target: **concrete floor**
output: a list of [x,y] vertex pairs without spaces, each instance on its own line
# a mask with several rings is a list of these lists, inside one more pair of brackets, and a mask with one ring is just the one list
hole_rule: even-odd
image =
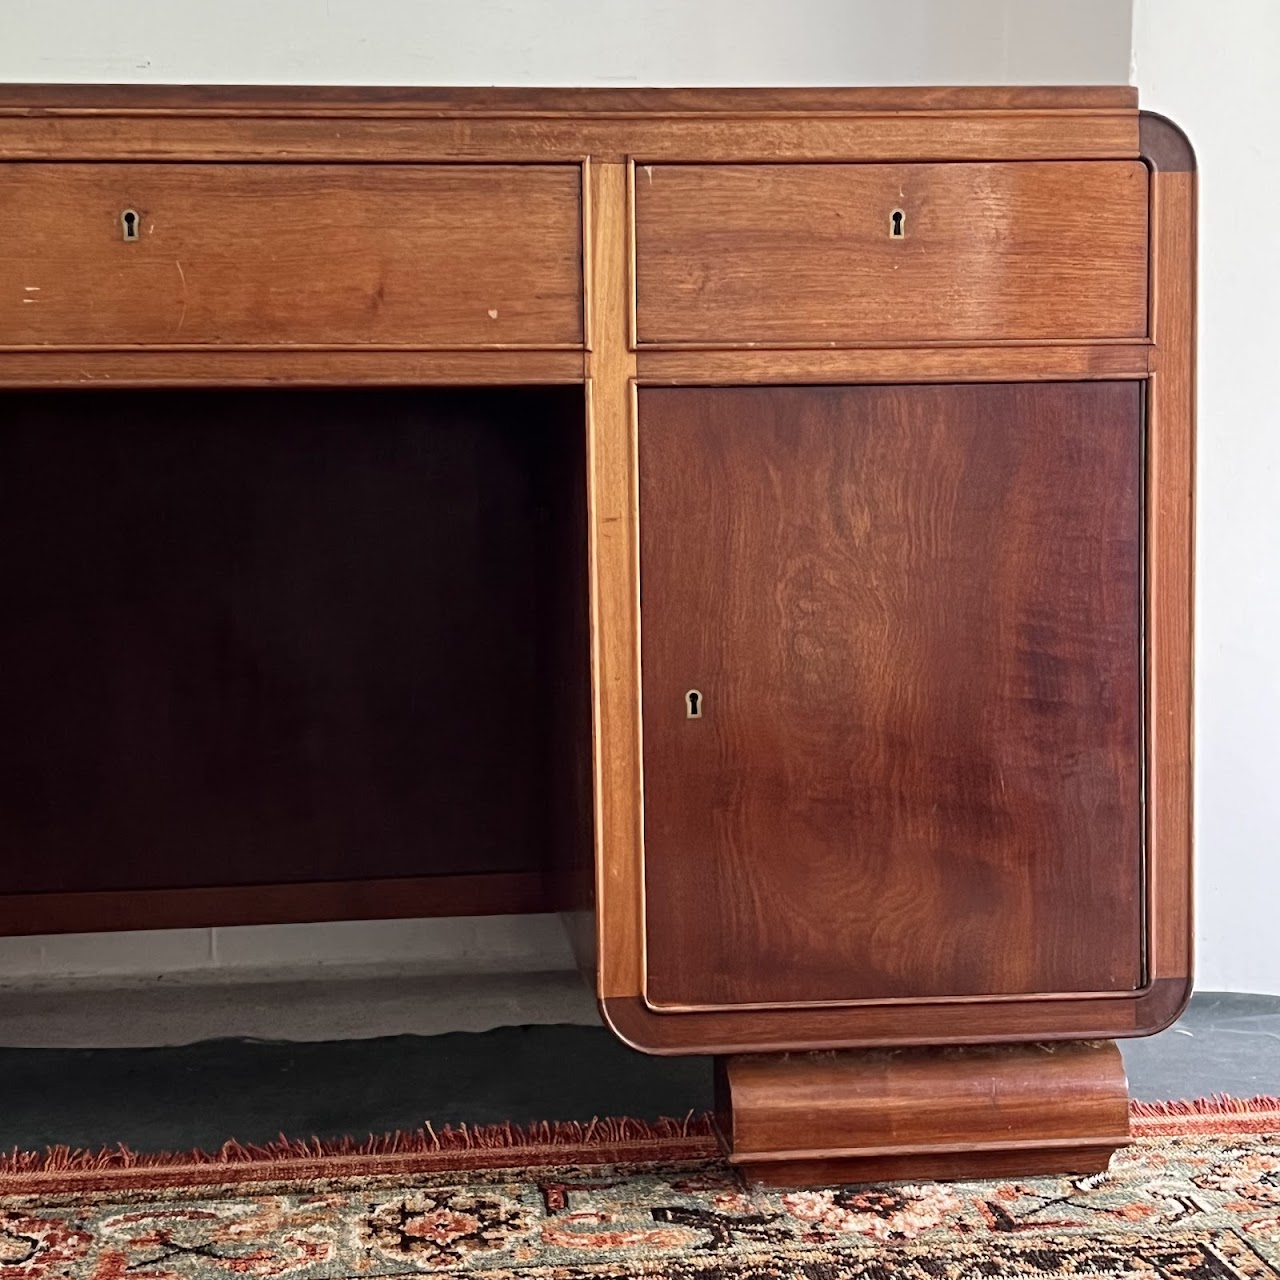
[[[625,1048],[599,1026],[590,997],[573,974],[465,977],[400,976],[194,985],[154,984],[122,988],[1,991],[0,1148],[126,1144],[142,1149],[213,1148],[232,1137],[251,1143],[284,1134],[293,1137],[359,1135],[431,1123],[588,1119],[594,1115],[675,1116],[710,1106],[709,1060],[647,1058]],[[1280,1094],[1280,997],[1202,993],[1179,1023],[1158,1037],[1124,1044],[1132,1095],[1144,1099],[1184,1098],[1213,1093]]]
[[1122,1048],[1129,1077],[1131,1096],[1146,1100],[1178,1099],[1221,1093],[1239,1097],[1280,1094],[1280,997],[1242,994],[1197,992],[1184,1016],[1167,1031],[1148,1039],[1122,1041]]

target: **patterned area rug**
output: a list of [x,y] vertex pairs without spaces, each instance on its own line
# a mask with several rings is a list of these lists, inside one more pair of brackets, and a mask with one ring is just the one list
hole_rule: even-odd
[[1138,1143],[1115,1157],[1110,1173],[1091,1177],[768,1192],[746,1190],[717,1156],[705,1119],[650,1126],[634,1122],[390,1136],[362,1147],[281,1144],[258,1150],[231,1145],[215,1155],[145,1158],[127,1152],[14,1154],[0,1164],[0,1280],[210,1280],[238,1276],[338,1280],[423,1274],[490,1280],[608,1280],[643,1276],[682,1280],[954,1280],[995,1276],[1216,1280],[1280,1276],[1280,1099],[1221,1100],[1134,1108]]

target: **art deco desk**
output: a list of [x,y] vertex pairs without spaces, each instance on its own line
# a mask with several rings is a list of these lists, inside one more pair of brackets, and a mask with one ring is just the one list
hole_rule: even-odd
[[256,90],[27,87],[0,90],[0,842],[0,931],[29,932],[491,912],[563,910],[615,1033],[645,1052],[717,1054],[725,1142],[754,1175],[780,1181],[1100,1167],[1129,1131],[1116,1039],[1167,1026],[1189,995],[1194,163],[1185,138],[1122,88],[775,91]]

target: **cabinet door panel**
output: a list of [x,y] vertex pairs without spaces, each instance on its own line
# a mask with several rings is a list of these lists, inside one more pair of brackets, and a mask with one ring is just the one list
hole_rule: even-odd
[[[657,1008],[1135,989],[1142,984],[1143,860],[1141,829],[1141,386],[1132,383],[837,388],[641,389],[639,413],[647,998]],[[698,717],[689,715],[688,691],[699,691]]]

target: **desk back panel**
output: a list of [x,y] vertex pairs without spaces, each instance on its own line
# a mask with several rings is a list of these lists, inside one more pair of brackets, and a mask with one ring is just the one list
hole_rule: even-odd
[[555,735],[578,735],[577,755],[587,757],[584,544],[580,393],[544,390],[8,393],[0,430],[0,588],[7,621],[0,634],[0,858],[8,894],[161,889],[543,872],[549,862],[552,826],[579,808]]

